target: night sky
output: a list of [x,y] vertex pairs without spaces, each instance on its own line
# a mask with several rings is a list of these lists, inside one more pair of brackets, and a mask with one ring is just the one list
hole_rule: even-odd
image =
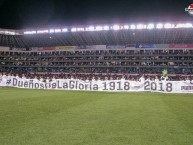
[[193,16],[190,16],[185,10],[193,1],[193,0],[0,0],[0,28],[10,28],[14,29],[33,28],[41,28],[55,26],[69,26],[74,25],[72,26],[95,24],[124,23],[127,22],[155,22],[188,21],[193,21]]

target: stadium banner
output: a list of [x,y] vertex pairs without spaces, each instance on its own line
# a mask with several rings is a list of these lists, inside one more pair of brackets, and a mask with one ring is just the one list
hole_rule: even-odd
[[10,51],[14,51],[18,52],[22,51],[26,51],[26,48],[10,48]]
[[54,48],[56,49],[54,50],[59,51],[70,51],[74,50],[76,46],[58,46]]
[[88,45],[87,44],[86,49],[106,49],[106,45]]
[[86,45],[80,45],[78,46],[77,46],[74,48],[78,50],[79,49],[86,49]]
[[193,48],[193,44],[171,44],[170,43],[169,48]]
[[8,47],[0,46],[0,51],[9,51],[11,49]]
[[135,48],[156,48],[158,47],[154,44],[136,44]]
[[102,49],[106,49],[106,45],[78,45],[80,46],[75,46],[75,49],[78,49],[76,50],[81,49],[100,49],[98,50]]
[[51,51],[55,50],[55,47],[42,47],[38,48],[38,51]]
[[169,48],[169,45],[167,44],[137,44],[136,43],[135,48],[137,48],[141,49],[139,48],[144,49],[156,49],[160,48],[164,49],[165,48]]
[[38,47],[33,47],[28,49],[30,50],[28,51],[36,51],[34,52],[38,51]]
[[127,47],[124,45],[107,45],[106,48],[109,49],[122,49]]
[[43,82],[36,79],[25,79],[16,77],[8,76],[1,76],[0,79],[0,86],[7,87],[25,88],[28,89],[44,89],[65,90],[71,90],[92,91],[100,91],[121,92],[150,92],[171,93],[193,93],[193,83],[184,81],[157,81],[159,82],[149,81],[139,82],[124,80],[118,80],[98,81],[86,81],[71,79],[57,79],[50,81]]

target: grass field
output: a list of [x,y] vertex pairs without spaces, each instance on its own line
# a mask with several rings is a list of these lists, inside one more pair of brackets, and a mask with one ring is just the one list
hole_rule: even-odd
[[148,93],[107,93],[101,92],[57,91],[34,90],[5,88],[0,88],[0,145],[193,145],[193,95],[189,94],[170,94]]

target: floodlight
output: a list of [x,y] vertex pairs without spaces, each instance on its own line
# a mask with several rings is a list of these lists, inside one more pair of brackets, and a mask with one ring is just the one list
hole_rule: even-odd
[[130,28],[132,29],[136,29],[136,26],[135,25],[131,25]]
[[119,25],[115,25],[111,28],[114,30],[119,30],[120,28],[120,26]]
[[90,26],[86,28],[86,31],[94,31],[96,29],[92,26]]
[[193,28],[193,25],[190,23],[186,23],[185,26],[185,28]]
[[144,27],[144,25],[142,24],[138,24],[137,27],[137,29],[143,29]]
[[177,23],[176,28],[193,28],[193,25],[191,23],[187,23],[185,24],[178,24]]
[[25,31],[24,34],[36,34],[36,31]]
[[127,29],[125,30],[129,29],[129,25],[124,25],[124,29]]
[[158,23],[160,24],[157,24],[156,28],[158,29],[162,29],[163,28],[163,24],[162,23]]
[[61,31],[61,29],[55,29],[55,33],[60,33]]
[[50,33],[54,33],[55,32],[54,29],[50,29],[49,32]]
[[96,31],[102,31],[103,29],[103,27],[101,26],[96,26]]
[[77,28],[77,31],[84,31],[84,28]]
[[164,26],[164,28],[169,29],[167,28],[172,28],[172,24],[168,23],[167,22]]
[[147,29],[154,29],[155,27],[155,25],[153,24],[148,24],[147,27]]
[[72,27],[71,32],[76,32],[77,30],[77,28],[73,28]]
[[90,31],[94,31],[95,30],[94,26],[90,26],[89,29]]
[[36,34],[37,32],[36,31],[32,31],[32,34]]
[[184,24],[178,24],[177,23],[176,28],[184,28]]
[[15,35],[15,32],[8,31],[4,31],[5,34],[14,35]]
[[37,33],[37,34],[44,33],[42,31],[38,30]]
[[39,30],[38,29],[37,34],[41,34],[48,33],[50,31],[46,30]]
[[109,30],[109,26],[103,26],[103,30]]
[[68,29],[67,28],[63,28],[62,31],[63,32],[68,32]]

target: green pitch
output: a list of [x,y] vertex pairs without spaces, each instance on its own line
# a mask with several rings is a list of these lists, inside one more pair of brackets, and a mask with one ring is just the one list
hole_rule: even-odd
[[6,88],[0,88],[0,145],[193,145],[193,94],[170,94],[148,93],[116,93],[94,92],[66,91],[56,91],[30,90]]

